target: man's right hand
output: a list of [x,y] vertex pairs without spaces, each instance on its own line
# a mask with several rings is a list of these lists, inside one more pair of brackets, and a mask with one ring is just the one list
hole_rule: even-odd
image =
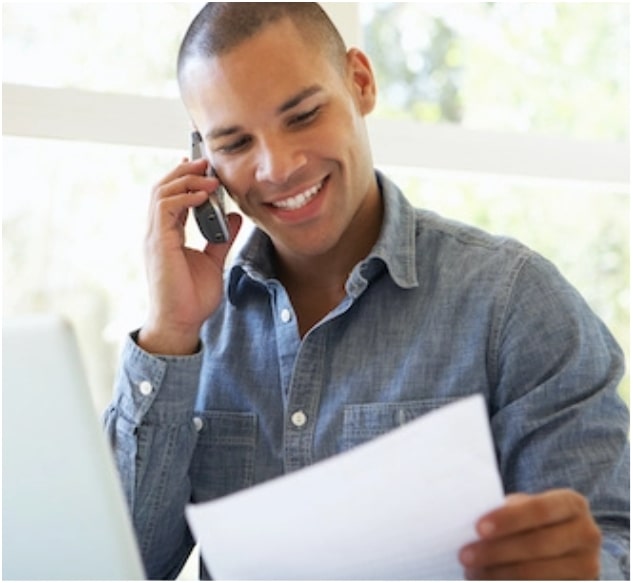
[[138,344],[149,353],[177,355],[194,353],[198,344],[200,329],[203,323],[218,307],[223,293],[223,275],[225,258],[241,226],[241,216],[232,212],[227,218],[230,231],[230,242],[223,244],[208,244],[202,251],[185,246],[185,224],[189,208],[199,206],[218,185],[218,179],[204,175],[208,163],[204,158],[193,161],[185,160],[154,187],[150,203],[148,231],[145,240],[145,260],[150,299],[149,317],[138,335]]

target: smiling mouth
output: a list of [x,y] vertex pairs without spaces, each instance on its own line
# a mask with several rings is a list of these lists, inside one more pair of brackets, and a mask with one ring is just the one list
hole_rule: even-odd
[[276,202],[271,203],[274,208],[286,210],[297,210],[307,205],[319,192],[323,186],[324,180],[321,180],[318,184],[299,194]]

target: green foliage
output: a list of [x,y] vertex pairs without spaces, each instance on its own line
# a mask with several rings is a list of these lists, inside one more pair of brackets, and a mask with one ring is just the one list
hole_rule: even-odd
[[442,120],[456,122],[460,121],[462,116],[462,106],[458,90],[462,72],[457,35],[441,19],[429,19],[423,12],[412,10],[410,4],[397,3],[375,4],[374,25],[365,28],[365,48],[372,58],[381,93],[380,110],[384,115],[392,118],[412,116],[416,119],[433,122]]
[[498,130],[531,131],[593,139],[626,139],[628,135],[629,5],[624,3],[541,3],[504,2],[463,4],[373,3],[362,4],[366,22],[365,45],[374,65],[381,93],[377,114],[384,117],[417,119],[421,121],[461,123],[465,126]]

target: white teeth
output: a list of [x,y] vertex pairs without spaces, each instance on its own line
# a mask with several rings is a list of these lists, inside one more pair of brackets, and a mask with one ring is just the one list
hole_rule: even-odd
[[298,195],[277,202],[271,203],[274,207],[287,210],[295,210],[304,206],[318,193],[322,186],[323,182],[320,183]]

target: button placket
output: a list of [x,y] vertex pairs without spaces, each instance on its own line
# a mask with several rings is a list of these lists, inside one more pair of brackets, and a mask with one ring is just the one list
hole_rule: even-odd
[[317,422],[317,414],[324,370],[326,365],[324,358],[326,345],[327,331],[321,328],[312,331],[303,339],[294,364],[292,379],[288,394],[286,425],[284,440],[284,466],[287,471],[293,471],[313,463],[313,445]]
[[[294,315],[289,296],[279,282],[275,282],[270,287],[271,315],[274,322],[278,353],[278,363],[280,379],[280,386],[284,407],[288,406],[287,398],[296,357],[301,342],[297,327],[293,325]],[[284,419],[287,424],[292,427],[289,421],[289,412],[297,410],[302,407],[295,407],[291,409],[285,409],[286,413]]]
[[292,414],[290,419],[293,425],[297,428],[301,428],[306,424],[307,420],[307,415],[302,410],[298,410]]

